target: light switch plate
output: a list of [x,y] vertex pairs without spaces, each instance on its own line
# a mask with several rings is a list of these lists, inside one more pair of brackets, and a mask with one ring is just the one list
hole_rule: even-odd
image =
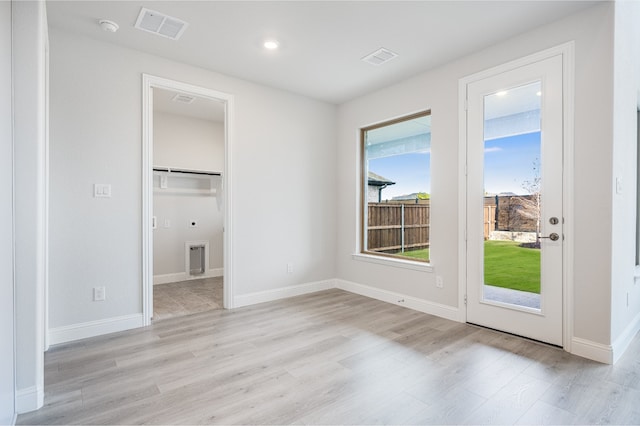
[[109,184],[94,184],[94,197],[99,198],[107,198],[111,197],[111,185]]

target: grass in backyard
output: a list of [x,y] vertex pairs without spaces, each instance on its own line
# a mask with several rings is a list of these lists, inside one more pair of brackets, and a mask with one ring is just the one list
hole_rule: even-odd
[[427,248],[428,249],[410,250],[406,251],[403,253],[396,253],[396,256],[397,255],[413,259],[427,261],[429,260],[429,249]]
[[[540,250],[520,247],[519,242],[505,241],[485,241],[484,245],[485,255],[485,276],[484,283],[489,285],[536,293],[540,294]],[[418,260],[429,260],[429,249],[407,250],[404,254],[396,253],[397,255]]]
[[519,243],[510,241],[485,241],[484,248],[485,252],[484,269],[484,280],[485,284],[489,285],[540,294],[540,250],[520,247]]

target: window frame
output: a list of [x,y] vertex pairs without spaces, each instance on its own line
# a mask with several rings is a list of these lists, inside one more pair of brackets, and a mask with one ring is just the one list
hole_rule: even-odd
[[[394,254],[369,251],[367,241],[367,228],[368,218],[367,214],[368,202],[368,178],[367,173],[368,169],[366,152],[365,139],[366,133],[370,131],[419,118],[432,116],[431,109],[426,109],[396,118],[360,128],[359,136],[360,138],[359,144],[360,148],[359,152],[360,160],[360,231],[359,248],[358,253],[353,255],[353,259],[374,263],[402,267],[419,270],[431,271],[431,215],[429,225],[429,260],[414,259]],[[429,172],[431,176],[431,163]]]

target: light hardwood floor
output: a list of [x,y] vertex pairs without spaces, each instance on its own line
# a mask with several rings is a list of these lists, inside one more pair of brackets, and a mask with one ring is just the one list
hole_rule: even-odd
[[36,412],[18,416],[18,424],[461,424],[603,424],[639,424],[640,416],[640,339],[636,337],[631,347],[615,367],[578,358],[559,349],[474,326],[457,323],[338,290],[327,291],[233,310],[216,310],[160,321],[149,327],[52,347],[45,357],[45,407]]

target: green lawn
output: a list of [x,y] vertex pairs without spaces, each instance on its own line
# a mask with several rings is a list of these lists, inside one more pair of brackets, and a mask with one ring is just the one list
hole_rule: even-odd
[[519,243],[510,241],[486,241],[484,246],[485,250],[485,262],[484,266],[485,274],[484,284],[500,287],[508,288],[540,294],[540,250],[520,247]]
[[427,248],[428,249],[410,250],[406,251],[403,253],[396,253],[396,255],[410,258],[414,259],[425,260],[429,261],[429,249]]
[[[484,246],[485,252],[485,284],[495,286],[536,293],[540,294],[540,250],[520,247],[519,243],[510,241],[486,241]],[[396,253],[405,257],[425,260],[429,260],[429,249],[407,251],[403,254]]]

